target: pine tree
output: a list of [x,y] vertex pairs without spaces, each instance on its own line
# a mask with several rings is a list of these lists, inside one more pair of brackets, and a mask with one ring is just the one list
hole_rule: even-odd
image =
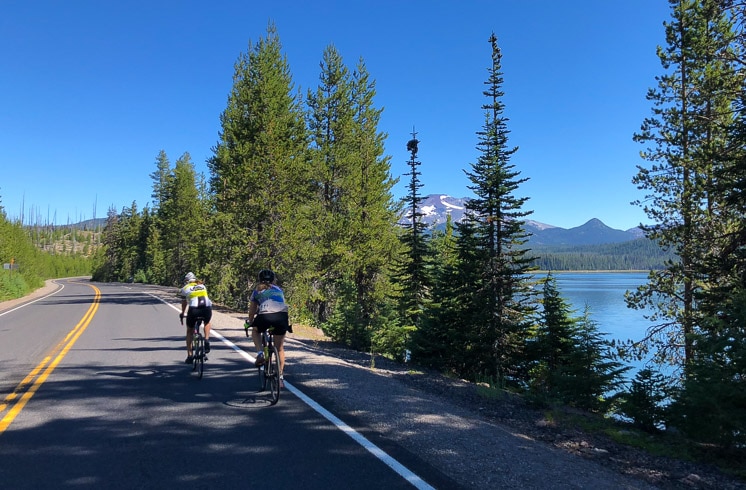
[[[390,191],[395,182],[391,177],[388,158],[383,156],[384,135],[377,131],[381,110],[374,108],[375,85],[361,59],[352,75],[345,66],[339,53],[331,46],[325,50],[319,87],[308,95],[309,112],[308,119],[313,142],[312,157],[317,173],[316,194],[321,205],[319,212],[319,273],[311,281],[316,291],[311,308],[318,322],[326,321],[324,329],[337,340],[357,348],[368,348],[373,332],[391,325],[381,312],[389,309],[384,306],[389,264],[396,249],[396,207]],[[335,307],[346,310],[345,316],[333,315]]]
[[157,216],[153,213],[146,213],[143,218],[143,232],[145,240],[145,274],[146,282],[150,284],[166,284],[166,266],[164,250],[162,246],[161,233],[158,225]]
[[[666,24],[667,48],[658,50],[666,74],[658,78],[658,90],[650,90],[648,98],[655,103],[653,117],[646,119],[636,140],[654,145],[642,155],[653,164],[649,169],[640,167],[634,182],[648,191],[646,211],[656,224],[645,229],[647,235],[675,251],[680,260],[669,262],[663,271],[651,273],[649,283],[630,296],[629,303],[634,307],[646,306],[655,310],[651,318],[659,322],[639,344],[642,352],[653,348],[656,361],[675,364],[678,384],[670,413],[676,424],[692,435],[712,441],[732,441],[739,417],[722,393],[738,393],[740,383],[729,368],[738,365],[745,344],[741,341],[743,328],[738,319],[746,268],[743,246],[746,242],[743,221],[744,143],[742,115],[745,82],[743,66],[743,6],[736,2],[713,0],[671,1],[672,21]],[[714,424],[696,415],[705,407],[710,407],[713,399],[719,399],[724,409],[712,417]]]
[[164,193],[164,199],[160,205],[159,215],[160,235],[165,253],[166,268],[165,277],[166,284],[175,286],[182,283],[184,275],[188,270],[200,275],[202,267],[198,259],[199,251],[205,247],[207,225],[203,204],[200,200],[197,185],[197,176],[189,153],[184,153],[176,162]]
[[[484,366],[484,375],[497,378],[501,384],[509,380],[517,381],[526,375],[522,368],[522,346],[527,335],[528,321],[532,313],[529,278],[525,274],[530,268],[531,258],[525,245],[528,237],[522,219],[531,213],[522,209],[527,199],[516,197],[515,192],[527,179],[518,178],[520,174],[509,161],[518,148],[508,147],[507,119],[504,115],[501,63],[502,55],[493,32],[489,40],[492,50],[492,62],[488,70],[487,88],[483,93],[488,100],[482,107],[485,112],[485,122],[482,130],[477,133],[479,156],[468,175],[471,182],[470,188],[477,196],[467,203],[466,226],[473,227],[475,243],[459,243],[461,248],[475,246],[482,252],[483,257],[479,265],[480,280],[469,286],[473,292],[475,309],[480,313],[470,333],[485,344],[480,353],[483,357],[479,364]],[[461,237],[465,236],[462,222],[458,227]]]
[[[352,136],[353,164],[347,188],[350,192],[344,195],[345,212],[350,226],[348,233],[349,269],[356,288],[354,302],[361,307],[356,321],[357,331],[365,330],[374,333],[392,328],[399,332],[398,325],[383,313],[391,309],[386,294],[390,289],[390,265],[394,257],[399,255],[400,246],[395,228],[399,212],[398,206],[392,194],[392,189],[398,180],[392,177],[390,169],[390,157],[384,155],[386,134],[379,131],[378,127],[382,111],[374,105],[376,83],[371,77],[362,58],[358,62],[352,76],[353,130]],[[369,345],[369,333],[362,337],[363,344],[358,340],[352,345]]]
[[318,253],[316,275],[307,279],[314,289],[308,305],[316,322],[323,323],[328,320],[334,309],[333,299],[338,296],[344,275],[342,268],[342,258],[346,252],[344,244],[347,229],[342,200],[343,193],[348,191],[345,187],[350,171],[352,150],[350,139],[353,123],[352,90],[349,70],[335,47],[330,45],[324,51],[320,67],[319,84],[313,91],[309,90],[307,97],[308,112],[307,121],[311,139],[311,158],[316,169],[315,178],[316,198],[312,200],[319,203],[316,220],[318,233],[316,240]]
[[121,268],[122,254],[120,247],[120,237],[119,216],[115,208],[110,207],[107,213],[107,222],[102,234],[102,245],[97,255],[94,259],[92,276],[93,280],[106,282],[119,280],[119,272]]
[[216,214],[213,228],[217,230],[210,247],[214,251],[209,268],[209,273],[216,286],[214,290],[225,297],[227,304],[245,308],[248,303],[249,285],[259,269],[268,268],[275,270],[281,280],[292,281],[293,277],[305,270],[313,240],[311,220],[314,214],[308,206],[313,203],[311,191],[311,169],[307,157],[307,135],[299,96],[295,94],[291,74],[275,26],[269,25],[266,36],[239,57],[234,69],[234,82],[226,108],[222,114],[220,139],[208,164],[211,173],[210,182]]
[[539,316],[535,336],[530,345],[529,354],[532,364],[529,386],[531,391],[541,399],[558,400],[569,405],[594,411],[605,412],[609,410],[623,383],[623,376],[630,368],[614,359],[611,343],[605,339],[590,315],[590,310],[587,305],[581,317],[573,317],[574,312],[558,290],[555,277],[550,273],[544,278],[542,311]]
[[723,3],[715,0],[670,0],[673,20],[665,25],[668,47],[659,49],[659,57],[666,73],[658,78],[658,88],[650,90],[647,97],[654,103],[653,115],[645,120],[634,140],[652,145],[641,155],[652,164],[647,168],[640,166],[633,181],[646,192],[644,210],[655,224],[643,227],[647,236],[663,247],[674,251],[679,259],[668,262],[664,270],[651,272],[648,283],[629,295],[628,302],[631,307],[653,309],[650,319],[657,323],[637,345],[641,354],[652,349],[658,362],[669,362],[683,368],[696,357],[695,337],[697,333],[704,291],[711,291],[728,278],[713,267],[712,257],[722,256],[722,240],[733,220],[717,180],[728,160],[727,149],[733,126],[734,87],[743,87],[743,79],[736,73],[731,61],[732,25],[722,7]]
[[666,400],[670,397],[670,387],[664,375],[649,368],[644,368],[638,372],[632,381],[629,389],[619,399],[618,414],[631,419],[633,424],[641,429],[651,433],[659,431],[665,423],[667,417],[664,405]]
[[539,318],[538,327],[532,347],[530,357],[534,359],[536,364],[531,370],[531,390],[537,393],[550,396],[556,396],[561,393],[564,388],[563,378],[570,356],[575,346],[574,342],[577,320],[571,316],[572,312],[566,300],[562,298],[556,284],[556,280],[552,274],[548,273],[544,281],[543,290],[542,312]]
[[432,277],[432,292],[423,314],[422,325],[412,333],[412,339],[409,347],[413,362],[443,371],[456,372],[454,353],[458,351],[457,345],[462,339],[458,331],[463,313],[458,295],[460,289],[453,279],[459,271],[456,245],[452,217],[447,215],[445,229],[441,232],[434,230],[430,244],[433,253],[432,268],[427,274]]
[[124,207],[120,214],[118,223],[119,231],[118,237],[120,241],[119,245],[121,265],[117,275],[117,280],[121,281],[132,282],[137,274],[138,270],[144,269],[144,252],[145,246],[141,239],[141,234],[142,218],[139,213],[136,202],[133,201],[130,207]]
[[[729,448],[746,443],[746,419],[742,408],[746,402],[743,375],[746,370],[746,332],[743,327],[746,316],[746,226],[743,218],[746,207],[746,94],[745,86],[746,38],[744,27],[746,20],[746,5],[741,2],[726,1],[722,2],[705,2],[705,7],[710,9],[714,35],[708,45],[718,54],[713,56],[720,64],[719,77],[714,77],[710,84],[726,100],[732,101],[734,115],[731,139],[716,147],[719,165],[714,166],[714,186],[718,195],[723,196],[724,205],[717,208],[716,230],[711,233],[710,252],[706,257],[704,271],[709,283],[697,297],[698,305],[702,315],[698,323],[699,329],[692,338],[697,353],[687,366],[685,378],[670,411],[673,424],[698,441],[719,444]],[[691,416],[707,412],[708,417]],[[725,8],[725,17],[718,8]]]
[[605,413],[612,409],[624,382],[624,376],[631,368],[618,361],[611,342],[604,337],[608,336],[600,331],[596,322],[592,319],[590,310],[587,305],[581,317],[575,319],[574,338],[574,347],[568,355],[557,387],[561,398],[571,405],[593,411]]
[[496,352],[497,346],[505,344],[506,335],[494,329],[490,318],[493,313],[484,308],[488,301],[488,277],[484,274],[485,264],[489,262],[489,250],[484,247],[484,240],[477,221],[467,219],[456,225],[456,259],[453,269],[446,268],[441,271],[445,274],[439,281],[439,290],[436,297],[443,309],[441,319],[448,322],[445,330],[450,337],[448,365],[452,371],[462,378],[474,381],[487,382],[492,386],[505,387],[508,381],[505,371],[499,368],[513,361],[507,357],[508,352]]
[[429,297],[431,286],[430,276],[431,271],[429,241],[426,224],[423,220],[424,215],[420,208],[423,198],[420,193],[422,186],[420,179],[421,173],[418,168],[421,164],[417,158],[420,143],[413,129],[412,138],[407,143],[407,149],[410,153],[408,164],[411,170],[404,175],[409,175],[408,193],[405,199],[405,219],[401,224],[403,231],[400,235],[400,240],[404,247],[404,252],[397,264],[399,268],[398,274],[394,278],[394,283],[399,291],[399,315],[405,325],[409,325],[416,329],[421,327],[423,314]]
[[705,334],[696,337],[697,354],[687,369],[687,375],[669,410],[669,419],[673,425],[697,441],[712,444],[717,444],[730,449],[746,444],[746,384],[743,379],[746,370],[746,289],[738,286],[721,304],[718,316],[709,316],[704,319]]
[[152,187],[152,192],[151,196],[153,200],[152,208],[156,213],[164,200],[167,198],[167,191],[172,171],[168,157],[164,150],[161,150],[156,160],[156,170],[150,174],[150,176],[153,182]]

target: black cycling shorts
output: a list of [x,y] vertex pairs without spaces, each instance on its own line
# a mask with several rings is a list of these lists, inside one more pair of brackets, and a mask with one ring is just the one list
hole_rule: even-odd
[[210,323],[212,315],[212,307],[208,306],[203,307],[189,307],[187,313],[186,320],[186,324],[188,328],[194,328],[196,324],[197,317],[202,317],[204,320],[203,324],[207,324]]
[[292,328],[289,323],[288,312],[279,312],[277,313],[268,313],[257,315],[254,320],[252,326],[256,327],[260,333],[272,326],[274,327],[273,334],[279,336],[284,335],[288,332],[292,332]]

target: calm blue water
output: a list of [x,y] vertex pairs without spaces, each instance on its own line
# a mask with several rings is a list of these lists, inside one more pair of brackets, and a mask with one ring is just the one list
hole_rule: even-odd
[[[586,304],[590,307],[590,317],[596,322],[599,332],[606,334],[604,340],[640,340],[652,323],[644,317],[646,311],[627,308],[623,295],[628,290],[633,290],[647,282],[647,273],[572,273],[552,272],[561,295],[575,311],[574,315],[579,316],[583,314]],[[633,361],[628,364],[633,368],[624,377],[631,380],[645,363]],[[546,274],[535,274],[535,279],[543,278]]]
[[[561,295],[575,311],[577,316],[581,316],[587,303],[590,308],[590,314],[592,318],[598,325],[599,331],[608,334],[607,339],[615,339],[624,340],[628,339],[639,340],[644,334],[647,328],[651,323],[644,318],[644,311],[627,308],[624,298],[625,291],[633,290],[647,282],[647,272],[637,273],[570,273],[552,272]],[[546,275],[536,274],[537,279]]]

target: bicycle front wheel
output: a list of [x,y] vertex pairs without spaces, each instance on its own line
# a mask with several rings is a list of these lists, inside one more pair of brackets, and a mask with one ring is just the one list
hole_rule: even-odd
[[279,401],[280,393],[280,379],[279,356],[276,347],[272,346],[269,352],[269,358],[265,368],[266,385],[268,385],[270,390],[270,397],[272,406]]

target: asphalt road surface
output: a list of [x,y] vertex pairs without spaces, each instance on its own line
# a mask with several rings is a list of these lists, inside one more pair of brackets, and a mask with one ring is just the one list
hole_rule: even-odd
[[57,281],[63,287],[49,295],[0,312],[0,487],[12,489],[256,488],[330,489],[343,488],[442,488],[449,486],[426,464],[410,458],[405,465],[343,426],[333,424],[334,416],[286,389],[276,406],[270,406],[265,393],[257,393],[256,370],[244,351],[249,343],[223,342],[217,328],[202,381],[185,364],[184,328],[179,323],[176,308],[135,285],[93,283],[83,279]]

